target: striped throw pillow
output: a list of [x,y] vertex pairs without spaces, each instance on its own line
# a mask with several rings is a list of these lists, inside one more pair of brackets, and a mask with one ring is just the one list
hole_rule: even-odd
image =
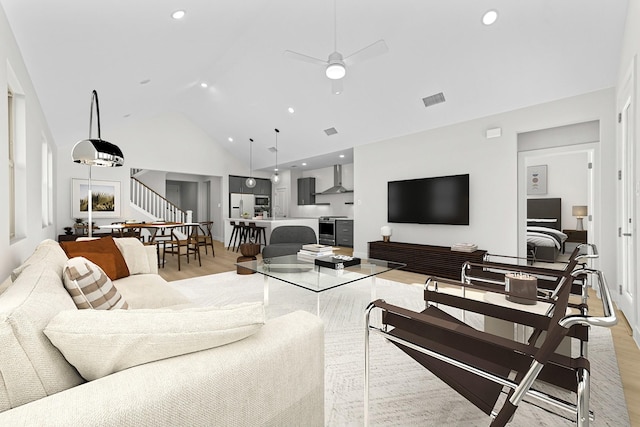
[[97,265],[83,257],[76,257],[68,260],[63,271],[63,278],[65,287],[71,296],[78,309],[97,309],[102,310],[127,309],[128,305],[104,271]]

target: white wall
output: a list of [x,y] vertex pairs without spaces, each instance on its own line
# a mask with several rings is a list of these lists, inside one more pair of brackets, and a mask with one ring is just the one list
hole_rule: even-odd
[[[57,154],[54,141],[45,119],[36,93],[18,47],[6,18],[4,11],[0,6],[0,85],[3,89],[2,94],[4,101],[0,103],[0,151],[5,160],[8,152],[8,112],[6,98],[6,89],[8,85],[8,67],[10,66],[18,80],[25,96],[26,142],[25,160],[26,170],[26,190],[23,195],[26,199],[24,205],[27,209],[16,213],[25,221],[24,236],[12,242],[9,241],[9,200],[8,196],[9,176],[7,161],[0,161],[0,281],[8,276],[12,270],[31,254],[38,243],[47,238],[54,238],[64,230],[57,228],[55,224],[43,227],[41,216],[42,209],[41,192],[41,150],[43,138],[47,140],[50,145],[55,166]],[[53,192],[54,213],[58,197],[56,189],[57,185],[54,173]]]
[[[614,88],[478,119],[450,126],[355,147],[354,152],[354,185],[356,189],[354,211],[354,253],[359,256],[367,256],[369,241],[381,240],[380,227],[387,224],[387,182],[393,180],[470,173],[470,226],[391,224],[393,241],[449,246],[457,242],[472,242],[493,254],[518,254],[518,173],[517,137],[519,133],[600,119],[600,161],[601,173],[597,174],[596,188],[598,187],[595,210],[601,220],[601,232],[593,238],[600,250],[601,258],[599,265],[608,277],[615,278],[615,211],[610,207],[615,206],[615,157]],[[485,139],[486,129],[502,127],[502,136],[494,139]]]
[[[117,168],[100,168],[94,167],[92,171],[93,179],[116,181],[121,181],[121,196],[124,201],[129,201],[129,180],[130,168],[145,169],[177,173],[185,173],[216,177],[220,177],[222,184],[221,192],[228,193],[228,174],[236,175],[246,172],[247,166],[238,160],[214,141],[197,126],[183,115],[178,113],[168,113],[117,128],[102,127],[102,138],[119,146],[125,156],[125,166]],[[59,192],[58,196],[61,201],[57,209],[59,227],[64,227],[72,221],[71,212],[71,178],[86,178],[88,174],[88,166],[78,165],[66,160],[70,155],[72,145],[59,148],[59,157],[64,160],[58,169]],[[214,217],[223,218],[228,210],[228,198],[222,196],[220,211]],[[214,225],[214,235],[224,238],[222,221],[218,220]],[[98,225],[113,222],[114,219],[95,220]],[[125,218],[130,215],[126,208],[127,204],[123,204],[125,209],[121,216]]]

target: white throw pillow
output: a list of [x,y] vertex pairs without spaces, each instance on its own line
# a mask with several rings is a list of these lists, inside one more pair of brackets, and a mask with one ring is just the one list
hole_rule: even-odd
[[49,339],[86,380],[93,380],[141,364],[224,345],[247,337],[258,331],[265,321],[264,305],[259,302],[222,307],[191,308],[182,310],[156,309],[106,311],[93,310],[62,311],[49,322],[44,332]]
[[149,264],[147,253],[144,246],[141,241],[133,237],[127,237],[125,238],[114,238],[115,243],[122,254],[131,275],[138,274],[145,274],[152,273]]
[[78,309],[91,309],[104,310],[127,309],[128,305],[105,272],[96,264],[83,257],[74,257],[67,261],[63,271],[63,279],[64,285],[72,298]]

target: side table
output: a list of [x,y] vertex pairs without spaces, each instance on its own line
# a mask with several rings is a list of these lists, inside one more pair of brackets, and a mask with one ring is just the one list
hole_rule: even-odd
[[583,230],[563,229],[562,232],[568,236],[565,242],[563,242],[562,252],[565,253],[565,243],[569,242],[570,243],[587,243],[587,230]]

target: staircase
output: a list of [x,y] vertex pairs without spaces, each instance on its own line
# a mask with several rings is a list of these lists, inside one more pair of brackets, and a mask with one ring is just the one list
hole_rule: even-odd
[[177,206],[150,188],[133,176],[131,176],[130,183],[130,199],[131,203],[148,213],[156,219],[169,222],[186,222],[187,216],[186,212],[182,210]]

